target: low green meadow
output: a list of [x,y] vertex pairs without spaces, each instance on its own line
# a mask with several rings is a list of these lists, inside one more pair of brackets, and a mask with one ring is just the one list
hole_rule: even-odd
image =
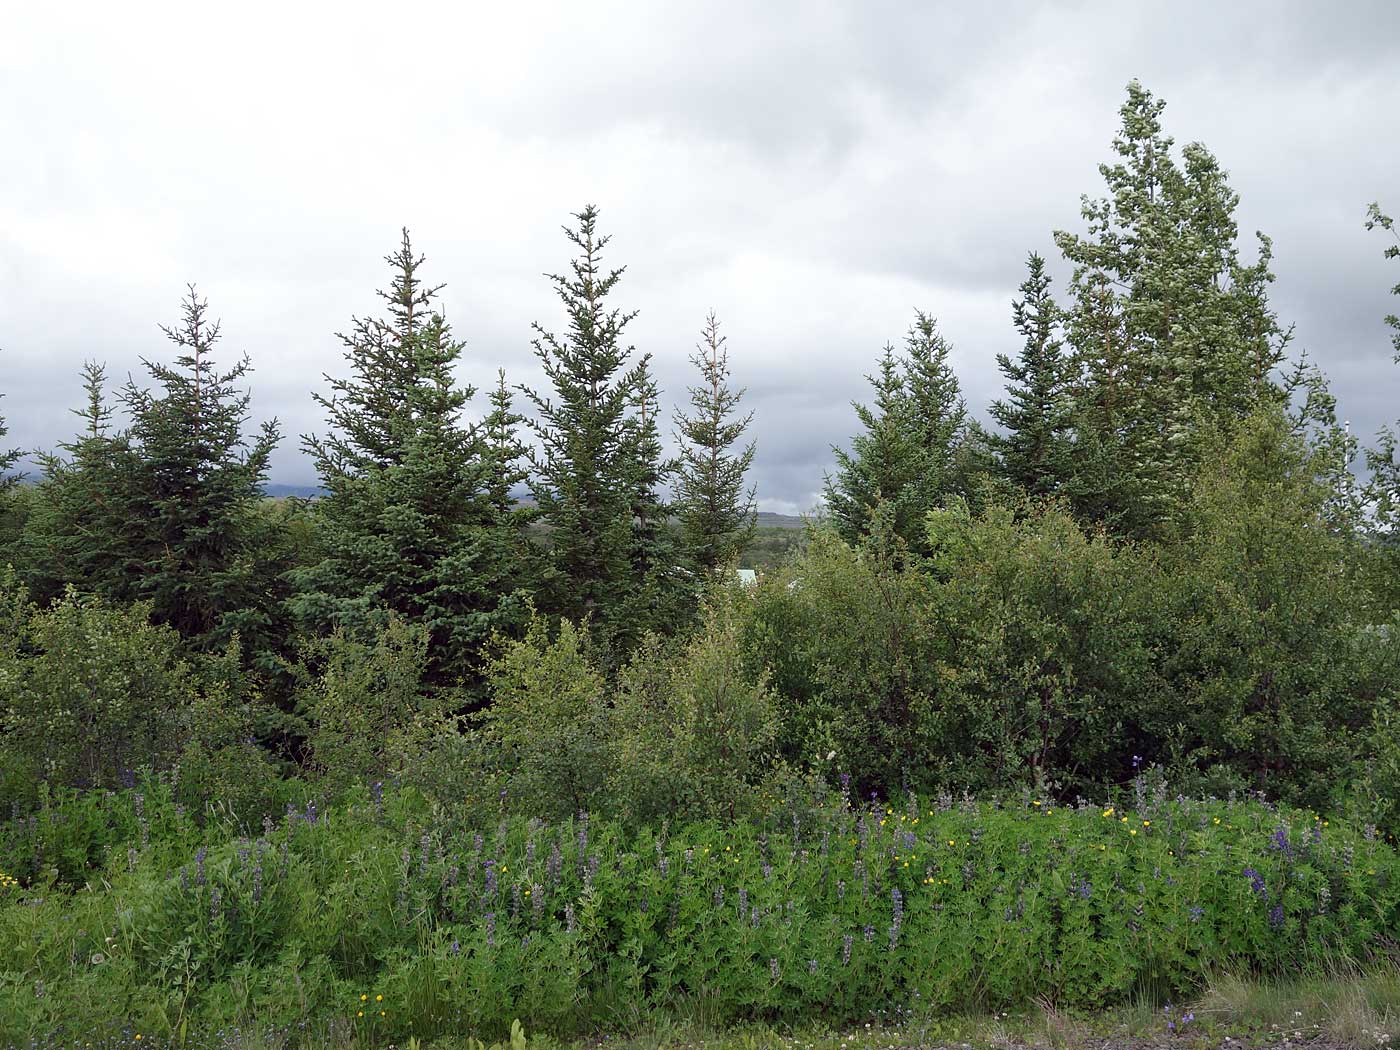
[[1136,792],[1114,805],[1061,805],[1035,797],[989,802],[945,798],[772,800],[762,820],[663,825],[636,831],[585,816],[554,824],[510,815],[469,822],[409,790],[375,790],[341,806],[299,801],[255,834],[239,834],[228,816],[187,813],[158,779],[121,792],[60,795],[4,823],[0,848],[0,1046],[158,1045],[246,1045],[254,1030],[279,1045],[389,1045],[450,1040],[509,1041],[513,1022],[555,1041],[643,1033],[663,1024],[701,1030],[840,1031],[868,1023],[934,1038],[953,1016],[1059,1018],[1201,1000],[1226,972],[1242,979],[1305,980],[1384,964],[1400,921],[1400,855],[1369,831],[1263,802],[1171,799],[1139,778]]

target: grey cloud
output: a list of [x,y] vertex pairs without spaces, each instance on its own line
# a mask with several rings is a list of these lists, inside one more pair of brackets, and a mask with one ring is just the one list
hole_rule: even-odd
[[371,309],[400,225],[411,227],[467,350],[462,376],[483,386],[504,366],[513,382],[538,384],[529,323],[561,323],[544,273],[565,268],[569,250],[557,227],[590,199],[615,237],[610,261],[628,267],[618,304],[642,310],[632,332],[674,402],[683,400],[692,347],[707,309],[718,311],[755,418],[756,478],[765,507],[810,507],[835,444],[846,442],[879,346],[900,339],[917,307],[938,316],[975,412],[999,393],[995,353],[1016,348],[1008,312],[1028,249],[1051,254],[1051,230],[1078,227],[1079,194],[1097,194],[1125,81],[1136,75],[1168,102],[1165,122],[1180,143],[1201,139],[1221,157],[1242,197],[1241,229],[1275,237],[1278,312],[1332,378],[1345,415],[1366,435],[1393,415],[1400,379],[1382,322],[1397,275],[1360,225],[1366,202],[1378,196],[1400,212],[1400,145],[1384,122],[1400,108],[1400,9],[1391,3],[1276,3],[921,5],[832,1],[820,4],[520,5],[488,11],[410,5],[388,20],[380,4],[249,6],[232,15],[177,6],[29,5],[10,18],[0,46],[0,335],[0,405],[18,445],[49,448],[71,433],[82,359],[105,359],[116,378],[167,352],[155,323],[175,317],[185,281],[195,279],[225,322],[226,349],[252,355],[255,413],[280,417],[287,436],[274,464],[279,481],[310,480],[297,437],[322,425],[309,393],[342,367],[334,332]]

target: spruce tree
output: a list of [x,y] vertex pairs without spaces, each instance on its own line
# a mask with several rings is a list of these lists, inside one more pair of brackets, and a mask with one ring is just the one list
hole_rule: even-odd
[[1025,342],[1015,362],[1007,354],[997,354],[998,365],[1007,382],[1007,399],[993,402],[990,414],[1007,433],[993,437],[992,445],[998,456],[1002,475],[1030,494],[1043,497],[1058,493],[1071,470],[1072,371],[1059,334],[1059,311],[1050,293],[1051,280],[1042,257],[1034,253],[1029,256],[1027,277],[1020,286],[1021,297],[1013,302],[1013,320]]
[[480,647],[496,629],[512,624],[524,604],[518,597],[522,522],[511,515],[508,503],[514,460],[510,455],[514,420],[508,399],[485,427],[473,426],[463,417],[476,390],[455,381],[454,369],[465,347],[435,304],[442,286],[425,285],[420,273],[425,258],[415,253],[405,228],[398,250],[385,257],[392,276],[383,317],[354,318],[350,331],[339,335],[350,375],[328,381],[331,393],[313,395],[327,415],[328,433],[304,438],[327,493],[315,504],[325,558],[296,574],[298,591],[289,605],[306,631],[324,632],[337,627],[359,637],[387,624],[393,615],[429,631],[429,681],[439,687],[475,679]]
[[121,550],[129,526],[144,517],[130,501],[136,490],[132,478],[135,461],[126,435],[112,432],[113,410],[106,400],[106,371],[99,363],[89,361],[83,366],[84,407],[72,410],[83,422],[82,430],[70,441],[59,445],[62,454],[51,452],[38,455],[42,478],[34,493],[32,509],[21,539],[18,563],[27,589],[42,604],[59,597],[67,585],[122,601],[134,600],[139,581]]
[[[915,320],[906,335],[902,364],[909,422],[919,456],[918,479],[910,496],[919,515],[938,507],[949,494],[967,494],[973,480],[962,471],[964,461],[960,453],[969,436],[969,419],[959,382],[949,362],[951,347],[937,329],[936,321],[923,311],[916,311]],[[921,543],[922,523],[913,536]]]
[[1187,145],[1178,164],[1159,120],[1164,104],[1134,80],[1120,112],[1123,124],[1113,143],[1118,162],[1099,166],[1109,195],[1082,201],[1087,234],[1056,233],[1056,243],[1073,268],[1067,332],[1081,381],[1075,397],[1076,475],[1066,487],[1082,515],[1107,522],[1130,535],[1156,535],[1170,525],[1201,452],[1197,434],[1243,419],[1259,402],[1277,403],[1283,395],[1274,375],[1288,339],[1268,303],[1270,244],[1261,234],[1257,261],[1247,265],[1240,259],[1234,213],[1238,200],[1216,158],[1200,144]]
[[89,363],[83,371],[88,404],[79,411],[84,430],[58,454],[42,456],[45,479],[38,488],[24,541],[28,580],[42,599],[56,597],[67,584],[118,602],[149,601],[153,622],[173,626],[194,648],[221,649],[237,634],[247,654],[260,652],[283,633],[277,625],[277,577],[283,568],[271,558],[260,507],[269,458],[279,436],[276,421],[266,422],[251,440],[244,434],[250,418],[251,393],[239,387],[251,369],[246,356],[224,371],[213,360],[221,326],[209,317],[207,302],[190,286],[179,324],[161,329],[180,350],[172,364],[143,361],[154,386],[147,388],[130,379],[116,398],[130,420],[126,430],[113,432],[102,367]]
[[637,625],[627,620],[638,613],[638,596],[662,568],[652,541],[664,525],[664,507],[655,488],[664,473],[656,431],[656,395],[645,357],[634,363],[635,348],[621,342],[626,328],[635,315],[610,306],[608,298],[623,275],[623,269],[604,269],[602,256],[611,238],[598,233],[598,209],[590,205],[574,216],[578,224],[563,231],[578,252],[567,274],[549,277],[566,314],[568,327],[561,336],[536,323],[534,348],[550,387],[549,394],[523,388],[537,415],[530,423],[539,441],[531,485],[541,516],[549,530],[551,577],[548,604],[552,610],[574,620],[591,619],[596,637],[618,657]]
[[902,537],[912,536],[917,528],[917,504],[909,497],[921,478],[921,451],[912,419],[906,382],[893,346],[884,346],[877,375],[866,377],[875,392],[872,404],[852,403],[864,432],[852,437],[850,453],[833,446],[837,464],[836,474],[826,476],[824,499],[834,527],[846,542],[856,544],[871,529],[877,511],[884,503],[893,530]]
[[630,572],[633,586],[619,616],[615,617],[614,648],[619,652],[630,651],[646,632],[669,633],[693,617],[695,609],[693,580],[681,564],[681,552],[671,520],[672,509],[663,494],[676,470],[676,463],[665,456],[660,434],[659,392],[650,367],[650,355],[643,355],[627,378],[632,391],[632,409],[620,464],[632,527],[629,550]]
[[131,420],[127,440],[134,451],[134,490],[127,499],[145,518],[136,527],[143,564],[131,566],[141,574],[138,596],[151,602],[154,619],[207,647],[221,647],[238,631],[246,645],[259,646],[272,635],[274,613],[266,599],[268,582],[256,515],[271,453],[280,437],[276,420],[264,423],[251,443],[243,435],[250,418],[251,393],[238,387],[252,368],[246,355],[225,371],[217,369],[212,351],[220,336],[220,322],[209,319],[207,302],[190,286],[179,324],[161,329],[181,351],[172,365],[145,361],[156,389],[143,388],[129,381],[118,397]]
[[692,414],[675,413],[676,438],[681,450],[676,486],[676,509],[687,559],[694,570],[707,575],[734,562],[752,541],[756,528],[754,489],[746,486],[746,478],[755,455],[754,443],[732,452],[752,421],[752,413],[736,415],[745,390],[731,390],[726,338],[719,334],[717,317],[712,313],[707,317],[700,344],[690,358],[700,377],[699,384],[688,389]]
[[931,316],[919,311],[907,334],[902,355],[887,345],[882,353],[879,374],[866,377],[876,391],[873,406],[853,405],[866,432],[853,438],[850,454],[834,447],[838,472],[826,479],[825,500],[839,534],[852,544],[871,531],[878,507],[883,529],[899,537],[908,548],[918,551],[926,548],[925,516],[952,495],[967,496],[976,486],[976,476],[986,466],[980,453],[986,437],[970,423],[958,381],[949,363],[950,349]]

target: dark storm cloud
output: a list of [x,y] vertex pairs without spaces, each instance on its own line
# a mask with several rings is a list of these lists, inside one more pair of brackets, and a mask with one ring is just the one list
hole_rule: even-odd
[[755,416],[756,478],[765,507],[810,508],[880,346],[901,339],[916,307],[938,316],[973,409],[981,415],[1000,387],[994,354],[1016,349],[1008,312],[1027,250],[1051,253],[1054,228],[1078,229],[1079,195],[1099,192],[1124,84],[1135,75],[1169,102],[1164,121],[1180,143],[1203,140],[1232,173],[1245,241],[1259,228],[1275,238],[1275,303],[1297,340],[1330,373],[1344,413],[1364,435],[1394,415],[1400,380],[1381,321],[1396,275],[1360,222],[1374,197],[1400,210],[1400,141],[1388,130],[1400,108],[1400,9],[1393,4],[847,4],[521,5],[488,14],[456,6],[242,5],[233,13],[102,5],[31,6],[9,17],[0,45],[0,388],[15,441],[48,448],[71,433],[82,359],[105,359],[116,378],[167,352],[154,325],[174,318],[185,280],[196,279],[225,323],[226,348],[253,356],[256,413],[281,417],[288,436],[274,464],[279,481],[310,481],[297,436],[320,426],[309,392],[342,366],[334,332],[374,307],[384,256],[408,223],[468,347],[463,376],[484,385],[504,366],[514,382],[536,383],[529,323],[563,324],[543,272],[563,269],[570,253],[557,227],[587,200],[601,204],[615,263],[628,265],[618,304],[642,311],[631,331],[674,401],[683,400],[690,353],[707,310],[717,310]]

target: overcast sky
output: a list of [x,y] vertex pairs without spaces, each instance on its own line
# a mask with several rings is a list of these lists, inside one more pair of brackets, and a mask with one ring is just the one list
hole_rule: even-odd
[[1371,199],[1400,211],[1400,3],[940,4],[849,3],[173,4],[5,3],[0,36],[0,402],[16,445],[45,449],[73,434],[81,362],[97,358],[119,379],[170,352],[156,326],[176,319],[184,284],[194,280],[224,324],[224,358],[250,354],[255,417],[279,416],[287,436],[274,462],[273,481],[312,482],[298,436],[322,425],[308,392],[343,367],[335,332],[372,309],[401,225],[408,225],[467,350],[463,378],[481,385],[503,366],[512,381],[536,385],[530,322],[563,327],[545,272],[564,270],[571,252],[558,227],[589,201],[614,239],[607,262],[628,267],[616,305],[641,311],[630,334],[655,360],[668,403],[683,399],[691,352],[707,310],[717,311],[754,418],[761,507],[796,512],[814,505],[833,442],[846,442],[878,348],[901,337],[918,307],[938,317],[970,404],[980,417],[1001,385],[994,354],[1017,350],[1009,309],[1029,249],[1051,254],[1054,228],[1079,229],[1079,195],[1099,193],[1125,83],[1135,76],[1168,103],[1163,122],[1179,143],[1201,140],[1220,157],[1241,196],[1240,226],[1275,238],[1276,308],[1331,376],[1344,413],[1365,436],[1400,413],[1400,378],[1382,321],[1400,268],[1381,259],[1384,241],[1361,226]]

